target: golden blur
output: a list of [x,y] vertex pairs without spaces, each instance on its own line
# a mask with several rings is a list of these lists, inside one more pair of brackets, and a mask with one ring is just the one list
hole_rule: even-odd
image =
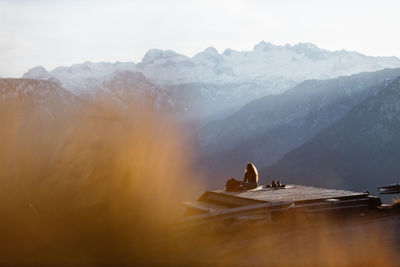
[[156,113],[148,109],[124,109],[105,101],[95,106],[82,103],[68,110],[57,111],[20,105],[4,106],[0,108],[0,231],[0,265],[86,265],[90,266],[109,265],[203,265],[210,264],[222,266],[266,265],[277,266],[340,266],[347,265],[394,266],[398,260],[396,250],[383,236],[394,233],[376,226],[360,227],[338,225],[328,220],[308,222],[299,217],[287,219],[281,223],[256,227],[225,225],[208,232],[195,230],[179,231],[171,227],[183,211],[179,201],[194,199],[203,189],[198,182],[201,178],[191,172],[190,161],[192,151],[185,147],[179,128],[169,116]]
[[57,111],[16,104],[1,107],[0,118],[1,127],[0,138],[0,233],[2,240],[0,247],[0,264],[87,264],[148,262],[148,260],[161,261],[150,254],[157,252],[159,242],[153,242],[165,234],[169,225],[177,218],[181,211],[179,200],[192,197],[190,184],[194,184],[195,178],[188,170],[189,155],[185,154],[178,128],[166,115],[162,116],[148,110],[118,108],[114,105],[104,102],[96,106],[83,104],[70,110]]

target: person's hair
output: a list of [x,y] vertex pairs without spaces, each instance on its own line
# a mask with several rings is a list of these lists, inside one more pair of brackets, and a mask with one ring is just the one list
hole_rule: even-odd
[[246,168],[246,172],[250,173],[253,176],[255,176],[257,183],[258,181],[258,172],[255,166],[252,162],[248,162]]

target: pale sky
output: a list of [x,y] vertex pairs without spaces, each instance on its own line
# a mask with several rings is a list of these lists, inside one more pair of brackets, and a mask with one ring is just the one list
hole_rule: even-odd
[[274,1],[262,0],[194,0],[99,0],[0,0],[0,77],[18,77],[34,66],[41,65],[50,70],[61,65],[66,66],[87,61],[98,62],[132,61],[138,63],[149,48],[170,49],[185,55],[192,56],[210,46],[215,47],[220,53],[227,48],[238,50],[251,50],[255,44],[263,40],[279,45],[311,42],[326,50],[354,50],[370,56],[400,56],[400,0],[338,0],[334,1],[320,0],[280,0]]

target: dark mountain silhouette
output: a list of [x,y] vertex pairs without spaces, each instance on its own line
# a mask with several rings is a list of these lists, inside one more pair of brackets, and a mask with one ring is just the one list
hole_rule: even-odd
[[274,165],[261,171],[261,175],[265,181],[275,177],[283,178],[287,183],[300,183],[324,186],[341,187],[356,189],[366,189],[373,190],[379,185],[398,181],[400,177],[400,80],[399,77],[375,96],[371,96],[356,106],[341,119],[328,128],[324,130],[299,148],[289,153]]
[[241,172],[246,161],[252,161],[258,166],[267,166],[274,163],[290,151],[301,145],[323,129],[328,127],[340,118],[353,107],[368,97],[374,95],[400,75],[400,69],[387,69],[382,71],[360,74],[328,80],[312,80],[306,81],[284,93],[280,95],[264,97],[251,102],[223,121],[217,121],[209,124],[201,130],[198,136],[201,158],[201,164],[213,173],[220,177],[234,176]]

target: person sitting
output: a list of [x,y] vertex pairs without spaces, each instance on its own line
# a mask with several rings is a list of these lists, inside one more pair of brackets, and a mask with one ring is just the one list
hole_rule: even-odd
[[258,184],[258,173],[256,168],[253,163],[249,162],[246,167],[245,173],[243,181],[238,180],[234,178],[229,179],[226,183],[226,191],[237,191],[235,192],[257,188]]
[[248,190],[251,189],[257,188],[258,184],[258,173],[256,168],[254,164],[250,162],[248,162],[246,167],[243,184],[243,188]]

